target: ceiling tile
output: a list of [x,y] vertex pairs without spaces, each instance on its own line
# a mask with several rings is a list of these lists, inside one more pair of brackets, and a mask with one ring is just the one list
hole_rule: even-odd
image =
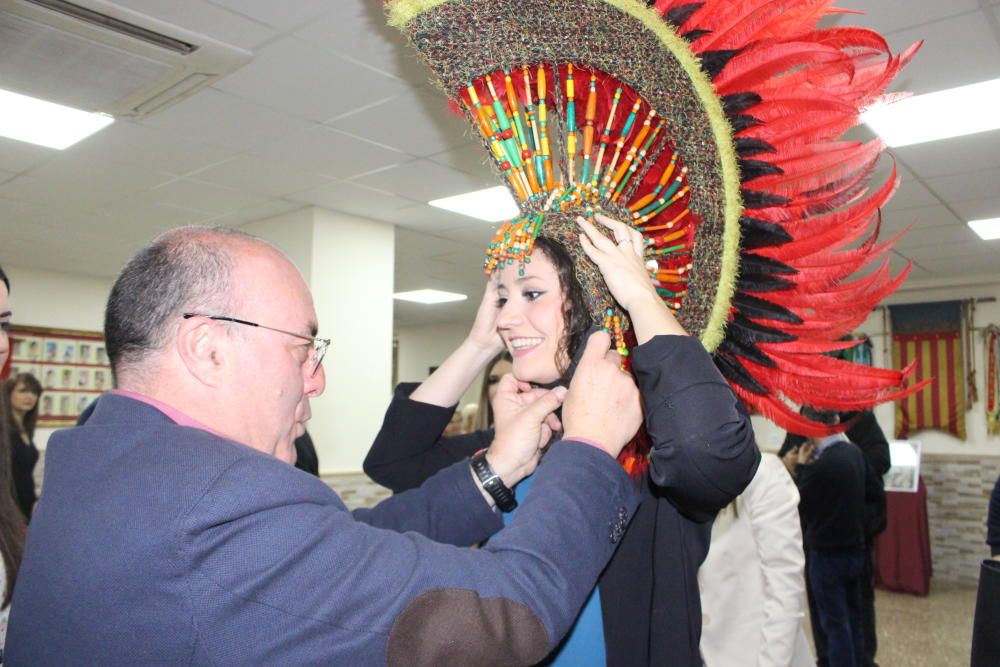
[[[906,90],[919,95],[995,78],[999,76],[997,64],[1000,60],[1000,46],[983,11],[971,11],[910,29],[893,32],[887,36],[890,46],[896,51],[903,49],[918,41],[925,40],[919,52],[893,84],[892,90]],[[906,13],[917,16],[908,9]],[[894,10],[898,12],[898,6],[893,5]]]
[[286,133],[284,137],[261,143],[246,152],[253,155],[333,178],[343,178],[398,164],[409,159],[404,154],[360,140],[320,125],[300,127]]
[[244,16],[279,30],[284,31],[298,26],[304,23],[313,21],[325,13],[338,13],[340,9],[339,5],[342,0],[332,4],[329,0],[296,0],[292,2],[274,2],[274,0],[208,0],[213,4],[218,5],[238,15]]
[[293,37],[284,37],[259,50],[252,67],[244,67],[217,83],[214,87],[271,108],[284,110],[293,115],[310,120],[321,122],[407,90],[405,82],[373,71],[323,48]]
[[212,216],[211,212],[186,207],[172,203],[157,203],[149,201],[147,197],[141,195],[138,197],[122,199],[106,207],[96,214],[99,220],[98,227],[102,234],[130,241],[147,242],[166,230],[180,226],[194,224]]
[[176,136],[182,136],[188,141],[224,147],[242,152],[260,143],[271,140],[280,140],[288,131],[309,125],[308,121],[283,111],[276,110],[212,88],[203,90],[160,113],[143,120],[141,124],[167,131]]
[[990,198],[1000,193],[1000,168],[993,168],[980,171],[932,178],[926,181],[927,186],[943,199],[954,202],[979,199]]
[[959,174],[1000,167],[1000,130],[903,147],[894,149],[900,161],[919,179],[924,181],[941,176]]
[[59,155],[60,151],[6,138],[0,136],[0,169],[16,173],[22,172],[35,167]]
[[885,211],[896,210],[906,210],[926,207],[941,204],[940,200],[922,184],[915,180],[904,182],[901,183],[899,188],[892,198],[884,208]]
[[322,176],[258,157],[242,155],[200,170],[187,178],[268,196],[280,196],[313,188],[330,183],[330,179]]
[[961,261],[956,261],[952,259],[934,259],[921,261],[921,266],[932,273],[936,277],[951,277],[985,275],[996,275],[998,264],[997,258],[993,257],[979,256],[981,257],[966,258]]
[[304,208],[302,203],[283,199],[271,199],[262,203],[243,208],[227,216],[224,220],[220,219],[218,224],[226,226],[234,226],[271,218]]
[[920,263],[937,260],[950,259],[963,261],[967,259],[992,258],[997,262],[997,268],[1000,269],[1000,243],[995,248],[988,242],[979,239],[972,241],[909,249],[907,253],[913,260]]
[[914,229],[923,229],[941,226],[954,226],[962,223],[954,213],[944,206],[933,206],[925,208],[896,211],[883,211],[883,234],[887,235],[908,227]]
[[83,211],[93,211],[115,199],[147,190],[165,181],[164,175],[133,167],[121,167],[117,165],[105,165],[100,169],[83,170],[68,162],[60,163],[51,162],[34,169],[29,173],[17,177],[0,186],[0,196],[29,201],[46,203],[52,200],[54,192],[58,192],[59,201],[67,206],[71,206]]
[[152,204],[161,204],[165,205],[176,204],[185,208],[203,211],[213,214],[222,214],[262,202],[268,198],[261,193],[253,193],[201,181],[179,178],[147,191],[141,198]]
[[234,150],[191,139],[185,131],[172,131],[126,121],[116,123],[103,131],[88,138],[62,153],[52,161],[74,165],[81,170],[99,170],[110,164],[171,174],[183,174],[229,158],[235,154]]
[[422,203],[413,203],[411,199],[411,204],[388,213],[381,219],[395,224],[400,227],[447,236],[450,230],[467,227],[474,229],[489,229],[493,226],[483,221]]
[[321,206],[328,209],[384,221],[389,213],[403,207],[412,205],[414,201],[394,196],[392,193],[363,187],[350,182],[342,181],[288,195],[288,199],[306,204]]
[[330,126],[356,136],[361,136],[417,157],[423,157],[445,151],[468,142],[470,131],[465,119],[457,116],[448,110],[443,96],[424,89],[407,91],[376,105],[330,122]]
[[271,38],[276,33],[273,29],[261,23],[201,0],[174,0],[167,2],[160,0],[115,0],[117,4],[199,34],[242,48],[251,50]]
[[995,197],[988,199],[984,199],[955,202],[952,206],[961,219],[965,222],[972,220],[1000,217],[1000,198]]
[[875,28],[884,33],[891,33],[979,10],[979,0],[955,0],[945,3],[934,0],[907,0],[907,11],[900,11],[897,4],[883,0],[852,0],[850,8],[864,13],[860,15],[845,15],[835,16],[831,23],[846,25],[857,25]]
[[408,81],[417,86],[427,85],[430,78],[429,71],[420,61],[416,51],[408,46],[402,34],[387,25],[382,5],[365,0],[337,0],[337,10],[305,25],[296,32],[295,36],[333,50],[376,71]]
[[427,158],[431,161],[453,169],[475,175],[486,180],[492,181],[494,185],[502,184],[502,177],[494,172],[492,166],[492,158],[488,155],[487,151],[477,139],[465,143],[456,148],[433,155]]
[[352,179],[362,184],[394,192],[417,201],[427,201],[464,193],[497,185],[493,181],[449,168],[427,160],[416,160],[365,176]]
[[911,230],[896,243],[895,247],[904,252],[914,248],[942,246],[951,244],[975,242],[980,238],[964,224],[954,224],[924,228],[915,228]]

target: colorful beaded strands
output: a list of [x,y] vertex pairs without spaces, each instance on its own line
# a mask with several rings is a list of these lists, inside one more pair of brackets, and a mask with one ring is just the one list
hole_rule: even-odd
[[[568,63],[560,65],[522,66],[518,71],[498,70],[468,83],[460,96],[497,165],[525,214],[501,226],[487,251],[484,267],[487,274],[504,265],[519,264],[522,274],[547,213],[576,210],[588,217],[599,211],[630,222],[645,234],[647,262],[663,299],[674,309],[679,309],[684,297],[698,217],[687,206],[690,193],[686,168],[667,139],[663,121],[652,106],[630,88],[597,69]],[[582,92],[576,83],[586,81]]]

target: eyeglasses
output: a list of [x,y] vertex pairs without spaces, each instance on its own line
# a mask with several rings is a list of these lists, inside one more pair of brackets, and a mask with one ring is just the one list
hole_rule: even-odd
[[331,341],[330,339],[312,337],[281,329],[263,325],[253,322],[227,316],[202,314],[189,312],[181,314],[185,320],[194,317],[203,317],[209,320],[230,322],[274,331],[312,342],[312,347],[307,361],[310,376],[315,374],[322,362]]

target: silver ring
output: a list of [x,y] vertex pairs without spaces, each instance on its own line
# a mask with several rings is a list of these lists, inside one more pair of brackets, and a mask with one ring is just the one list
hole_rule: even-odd
[[631,243],[631,240],[626,238],[627,239],[622,239],[617,241],[617,245],[621,245],[627,243]]

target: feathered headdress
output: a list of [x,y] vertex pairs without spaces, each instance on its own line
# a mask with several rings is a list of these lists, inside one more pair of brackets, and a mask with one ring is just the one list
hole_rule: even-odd
[[[870,189],[869,181],[884,144],[839,140],[865,107],[885,99],[883,91],[920,45],[894,56],[880,34],[856,27],[817,28],[820,18],[839,12],[830,0],[655,0],[388,0],[389,22],[404,32],[432,70],[441,89],[466,114],[520,206],[520,217],[503,225],[487,252],[486,269],[526,260],[539,233],[561,240],[571,253],[595,323],[617,309],[595,267],[580,249],[574,217],[601,211],[640,230],[646,239],[646,261],[661,296],[689,332],[698,335],[741,400],[782,427],[804,435],[822,435],[831,429],[801,416],[783,400],[834,410],[858,410],[915,391],[904,386],[907,373],[861,366],[826,355],[854,344],[837,340],[862,322],[873,307],[903,282],[909,269],[892,278],[886,255],[893,241],[877,242],[880,211],[899,183],[894,171],[886,183]],[[862,279],[847,280],[854,272],[876,261],[879,267]]]

